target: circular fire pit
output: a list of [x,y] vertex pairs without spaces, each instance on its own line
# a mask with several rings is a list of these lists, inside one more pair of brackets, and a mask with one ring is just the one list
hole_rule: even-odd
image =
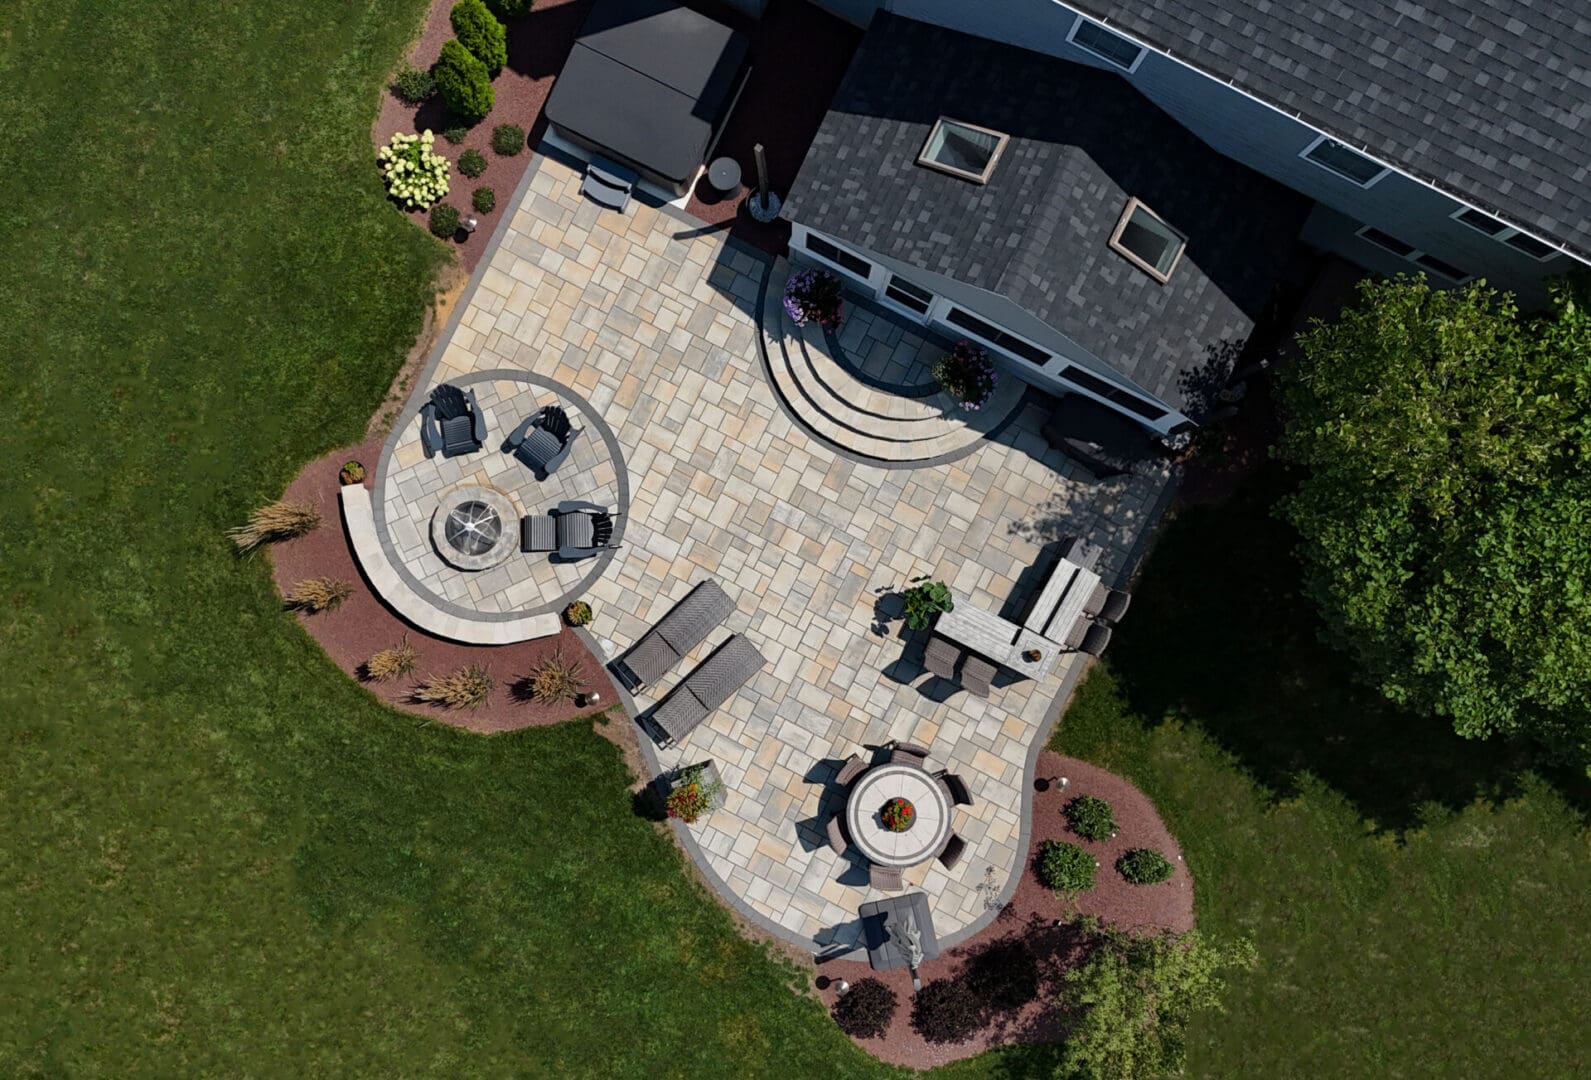
[[478,485],[464,485],[443,494],[431,519],[431,535],[433,546],[441,557],[452,566],[464,570],[483,570],[500,564],[517,549],[517,513],[506,495],[494,489]]

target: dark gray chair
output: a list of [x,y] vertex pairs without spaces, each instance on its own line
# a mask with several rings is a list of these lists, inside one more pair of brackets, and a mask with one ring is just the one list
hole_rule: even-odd
[[561,561],[574,561],[590,557],[613,547],[614,516],[599,504],[571,501],[565,501],[549,515],[528,515],[521,520],[521,552],[554,552]]
[[954,869],[961,858],[966,846],[964,840],[952,832],[948,837],[937,857],[942,866],[948,871]]
[[547,405],[524,420],[505,439],[504,449],[532,471],[541,480],[547,479],[564,461],[582,430],[573,427],[565,411],[558,405]]
[[981,657],[969,654],[962,665],[960,679],[962,687],[974,695],[985,698],[990,696],[992,689],[992,682],[998,669],[993,663]]
[[963,778],[956,774],[944,772],[935,777],[951,805],[973,805],[973,800]]
[[708,579],[699,583],[621,658],[612,665],[614,673],[631,690],[639,689],[660,679],[722,624],[736,607],[715,580]]
[[844,834],[843,816],[840,812],[831,816],[826,824],[825,829],[828,843],[833,852],[837,855],[843,856],[850,846]]
[[903,870],[898,867],[888,867],[872,864],[869,870],[869,883],[872,888],[882,891],[899,891],[904,888]]
[[719,708],[766,665],[765,657],[745,638],[734,634],[675,687],[653,712],[652,721],[665,737],[665,745],[677,744],[714,711]]
[[1110,627],[1098,622],[1089,623],[1080,643],[1079,647],[1082,652],[1092,656],[1100,656],[1108,645],[1112,635]]
[[429,459],[439,451],[447,458],[475,452],[483,447],[486,436],[485,418],[479,407],[473,390],[465,391],[449,384],[442,384],[434,389],[420,411],[422,448]]
[[1096,585],[1082,609],[1084,615],[1090,618],[1098,617],[1103,610],[1112,590],[1102,583]]
[[914,743],[896,741],[891,748],[890,764],[908,764],[919,768],[923,768],[929,755],[929,749]]
[[924,666],[929,673],[937,677],[949,680],[955,678],[955,669],[962,656],[962,652],[952,641],[934,634],[926,645],[924,655]]
[[1130,603],[1130,594],[1124,591],[1113,589],[1107,589],[1108,594],[1097,617],[1102,620],[1113,624],[1118,623],[1128,610]]
[[858,755],[853,753],[846,760],[835,777],[835,784],[842,788],[847,787],[868,768],[868,763]]

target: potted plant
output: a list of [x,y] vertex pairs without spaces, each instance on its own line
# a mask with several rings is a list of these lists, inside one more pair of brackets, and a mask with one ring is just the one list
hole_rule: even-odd
[[785,312],[797,326],[803,326],[809,322],[816,322],[825,329],[834,330],[840,327],[842,294],[839,280],[829,272],[810,269],[803,269],[792,273],[787,281],[783,302]]
[[955,610],[949,587],[938,581],[920,583],[907,590],[904,595],[906,624],[912,630],[926,630],[938,614]]
[[678,819],[687,824],[693,824],[703,815],[721,804],[724,789],[715,762],[709,760],[676,771],[672,776],[670,790],[665,800],[665,809],[668,817]]
[[901,797],[894,797],[887,801],[880,812],[880,819],[885,829],[891,832],[902,833],[910,829],[915,821],[915,806],[908,800]]
[[953,347],[952,351],[934,364],[933,373],[942,390],[967,411],[979,411],[992,397],[997,381],[996,370],[986,350],[964,339]]
[[362,463],[356,460],[350,460],[342,466],[339,475],[341,484],[347,486],[361,484],[365,479],[366,471]]
[[575,627],[588,625],[592,621],[593,613],[590,603],[583,601],[575,601],[566,606],[563,613],[564,618],[569,626]]

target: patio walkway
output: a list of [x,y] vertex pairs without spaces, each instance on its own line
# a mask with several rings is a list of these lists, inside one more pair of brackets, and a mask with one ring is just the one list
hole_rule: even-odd
[[522,370],[576,390],[614,431],[629,473],[630,501],[624,545],[587,594],[597,612],[592,629],[612,657],[627,647],[698,581],[713,576],[737,603],[738,612],[675,673],[681,675],[732,632],[745,634],[768,658],[768,667],[676,749],[646,752],[663,768],[714,758],[727,784],[725,805],[687,832],[702,868],[738,909],[764,927],[815,949],[849,947],[857,905],[873,897],[857,867],[832,855],[820,842],[826,780],[840,758],[899,737],[932,746],[931,767],[948,767],[967,778],[977,804],[959,809],[954,824],[969,848],[954,874],[934,865],[907,871],[907,881],[928,894],[940,938],[951,945],[989,919],[1021,868],[1030,764],[1078,661],[1068,658],[1044,681],[998,688],[987,703],[923,679],[918,641],[901,637],[897,593],[917,574],[948,581],[958,601],[999,611],[1028,589],[1045,543],[1078,532],[1103,546],[1106,579],[1123,567],[1155,511],[1167,479],[1163,471],[1101,485],[1086,484],[1037,436],[1042,410],[1028,405],[1009,426],[953,462],[922,468],[880,468],[839,457],[792,423],[768,382],[758,348],[758,301],[771,268],[765,258],[688,220],[637,203],[621,218],[579,198],[579,174],[552,158],[543,158],[443,346],[415,390],[416,402],[436,383],[481,372]]

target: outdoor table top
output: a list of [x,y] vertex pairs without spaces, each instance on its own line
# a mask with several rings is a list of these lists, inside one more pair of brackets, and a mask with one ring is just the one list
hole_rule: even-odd
[[1100,582],[1100,577],[1093,570],[1073,562],[1068,558],[1061,558],[1034,606],[1026,626],[1054,642],[1063,643],[1081,615],[1085,604]]
[[[958,604],[953,610],[940,615],[934,630],[940,635],[1020,675],[1031,678],[1041,678],[1052,670],[1061,651],[1057,645],[1034,630],[1019,626],[997,615],[966,604]],[[1022,656],[1027,649],[1037,649],[1040,655],[1038,661],[1031,661]]]
[[[902,763],[891,763],[873,767],[862,774],[852,786],[845,808],[846,822],[853,843],[866,858],[879,865],[906,867],[924,862],[939,851],[949,833],[953,808],[939,784],[922,768]],[[904,798],[912,803],[917,815],[912,826],[903,832],[892,832],[884,827],[878,815],[886,802],[895,797]]]

